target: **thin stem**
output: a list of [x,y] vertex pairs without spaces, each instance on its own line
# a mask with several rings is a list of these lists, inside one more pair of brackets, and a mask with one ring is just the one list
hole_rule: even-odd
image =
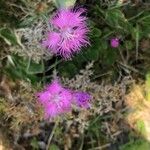
[[135,38],[136,42],[136,61],[138,59],[138,55],[139,47],[139,27],[137,23],[136,28],[136,38],[135,36],[136,40]]
[[82,150],[83,149],[84,141],[84,135],[85,137],[84,133],[84,131],[82,135],[81,144],[79,150]]
[[139,73],[141,75],[145,75],[143,73],[139,72],[140,71],[136,69],[131,66],[130,66],[126,64],[120,63],[122,62],[117,61],[117,63],[121,65],[123,67],[127,69],[136,73]]
[[91,81],[96,79],[107,75],[111,75],[113,73],[110,71],[102,74],[95,75],[91,80]]
[[49,136],[47,145],[46,150],[49,150],[49,147],[52,139],[55,131],[57,127],[59,121],[57,119],[55,123],[55,124],[51,133]]
[[121,49],[119,48],[118,48],[121,58],[124,64],[128,64],[127,63],[125,59]]
[[90,150],[102,150],[107,148],[111,146],[111,144],[109,143],[102,146],[98,147],[91,148],[93,149],[87,149]]
[[108,10],[111,10],[122,7],[127,5],[130,4],[130,1],[122,4],[117,4],[116,6],[108,8]]
[[47,72],[56,67],[56,65],[57,65],[63,62],[63,59],[61,59],[59,60],[52,65],[46,69],[46,73]]
[[130,21],[137,18],[143,14],[145,12],[143,11],[134,16],[128,19],[128,21]]

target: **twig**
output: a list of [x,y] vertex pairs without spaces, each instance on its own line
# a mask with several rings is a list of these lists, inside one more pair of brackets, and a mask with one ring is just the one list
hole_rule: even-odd
[[52,65],[46,69],[46,73],[47,72],[56,67],[56,65],[57,65],[63,62],[63,59],[61,59],[59,60]]
[[128,64],[127,63],[126,59],[125,59],[123,54],[120,48],[118,49],[122,60],[124,64]]
[[55,124],[52,131],[49,136],[47,145],[46,150],[49,150],[49,147],[52,139],[55,131],[58,124],[58,120],[56,120]]
[[90,149],[87,150],[102,150],[106,148],[111,146],[111,144],[109,143],[102,146],[98,147],[97,147]]
[[83,149],[84,141],[84,131],[83,133],[81,141],[81,144],[79,150],[82,150]]
[[118,131],[111,136],[115,137],[121,134],[122,132],[123,131]]
[[22,7],[22,6],[11,3],[7,3],[7,5],[21,9],[23,12],[27,14],[29,11],[30,10],[26,10],[28,9]]
[[145,75],[143,73],[139,72],[140,71],[136,69],[131,66],[127,65],[117,61],[117,63],[118,63],[125,68],[130,70],[136,73],[138,73],[142,75]]
[[96,79],[107,75],[111,75],[112,73],[110,70],[109,72],[101,74],[95,75],[91,80],[91,81]]
[[130,21],[137,18],[138,17],[142,15],[145,11],[143,11],[134,16],[128,19],[128,21]]
[[115,7],[111,7],[107,10],[111,10],[122,7],[127,5],[130,4],[130,1],[119,5],[113,6]]

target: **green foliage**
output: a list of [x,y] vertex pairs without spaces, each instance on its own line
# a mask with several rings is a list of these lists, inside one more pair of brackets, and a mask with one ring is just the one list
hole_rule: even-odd
[[49,148],[49,150],[60,150],[57,145],[51,144]]
[[44,71],[44,64],[43,60],[38,63],[33,62],[31,59],[32,58],[29,58],[26,69],[26,72],[31,75],[41,73],[45,72]]
[[62,75],[68,77],[70,77],[75,76],[73,75],[77,73],[77,68],[74,63],[70,62],[63,62],[65,63],[61,64],[59,70]]
[[[72,77],[90,61],[95,61],[95,65],[94,69],[96,74],[102,74],[107,72],[112,71],[112,78],[117,74],[116,63],[119,59],[119,62],[122,58],[118,49],[119,48],[111,48],[110,43],[110,39],[114,37],[118,37],[124,42],[119,47],[123,53],[127,51],[129,56],[134,54],[135,58],[131,60],[130,64],[137,59],[141,39],[149,36],[150,18],[148,11],[146,10],[135,9],[135,7],[131,7],[130,5],[122,6],[120,4],[116,4],[106,8],[101,7],[98,2],[95,1],[95,6],[89,10],[89,23],[90,31],[89,35],[91,44],[85,48],[70,61],[62,63],[57,65],[58,70],[61,75],[68,77]],[[34,12],[28,14],[25,20],[20,24],[18,22],[19,26],[26,27],[30,26],[34,21],[42,17],[46,21],[48,20],[49,14],[53,9],[45,10],[40,13],[36,13],[36,9]],[[17,45],[15,44],[21,45],[19,40],[14,32],[9,28],[0,28],[0,36],[7,44],[12,45]],[[27,64],[24,69],[27,74],[31,75],[44,72],[43,62],[41,60],[40,64],[37,64],[28,59],[25,63]],[[68,7],[75,4],[75,0],[69,1],[71,0],[54,0],[55,4],[59,7]],[[22,1],[18,0],[17,4],[20,4],[25,10],[29,7],[28,1]],[[6,5],[4,0],[2,2],[3,6]]]
[[44,69],[43,67],[43,63],[37,64],[33,62],[28,62],[28,60],[26,60],[18,56],[14,55],[12,55],[7,61],[5,68],[3,70],[5,73],[13,79],[20,79],[29,80],[33,83],[37,82],[38,81],[38,77],[34,74],[41,73],[42,73]]
[[102,31],[99,29],[95,27],[95,29],[94,27],[91,31],[91,36],[94,38],[100,38],[101,34],[102,36]]
[[100,130],[101,130],[101,120],[102,118],[98,116],[95,117],[95,118],[90,121],[88,131],[88,136],[93,138],[94,140],[96,138],[97,141],[101,141],[102,139],[105,140],[105,138],[103,134],[102,134]]
[[145,125],[143,121],[144,120],[138,120],[136,123],[136,127],[135,127],[137,131],[138,132],[140,132],[138,133],[144,136],[146,134],[146,130]]
[[[62,72],[62,68],[60,72],[62,76],[63,75],[71,77],[72,77],[73,74],[78,71],[85,66],[86,63],[90,61],[95,61],[95,65],[94,69],[96,74],[102,74],[107,72],[112,71],[112,75],[110,78],[116,77],[118,68],[116,68],[116,63],[121,60],[122,62],[122,57],[120,53],[121,50],[123,54],[124,53],[127,53],[130,60],[128,65],[130,66],[130,64],[138,59],[139,53],[139,48],[141,39],[146,38],[150,36],[148,31],[150,26],[150,21],[149,17],[150,17],[147,10],[144,11],[139,9],[135,9],[133,6],[127,5],[125,7],[121,7],[119,3],[116,7],[111,7],[107,9],[100,7],[97,1],[97,3],[89,13],[90,15],[89,19],[90,19],[89,23],[90,29],[90,35],[89,33],[91,45],[84,49],[78,54],[74,57],[72,61],[68,61],[70,62],[64,64],[63,69],[63,74]],[[122,42],[118,48],[111,48],[110,42],[111,41],[109,40],[114,37],[119,37]],[[70,71],[70,65],[67,64],[69,63],[73,64],[74,72]],[[127,8],[131,8],[132,12],[127,10]],[[58,71],[60,67],[61,68],[59,65],[58,67]]]
[[144,11],[142,15],[140,15],[142,16],[138,18],[137,22],[141,29],[141,37],[150,37],[150,16],[149,11]]
[[[8,6],[8,1],[2,0],[0,0],[0,25],[2,25],[7,24],[7,25],[12,27],[17,26],[19,22],[19,19],[16,15],[15,17],[15,12],[21,12],[19,11],[18,10],[18,9],[14,11],[14,9],[12,9],[12,6],[11,8],[9,4]],[[20,1],[18,0],[17,0],[18,2]]]
[[132,50],[134,48],[133,41],[128,41],[128,40],[123,43],[126,45],[124,45],[127,50]]
[[39,147],[37,139],[35,137],[31,140],[31,144],[30,145],[32,146],[33,150],[39,150]]
[[138,139],[140,140],[131,141],[123,146],[120,147],[120,150],[149,150],[150,148],[150,143],[147,141],[142,139]]
[[11,29],[7,28],[1,28],[0,31],[0,37],[9,45],[15,45],[20,44],[20,42],[16,35]]
[[111,27],[121,29],[126,29],[128,24],[127,20],[124,16],[123,12],[121,10],[117,9],[112,9],[114,10],[110,10],[106,11],[105,16],[105,17],[107,24],[109,24]]

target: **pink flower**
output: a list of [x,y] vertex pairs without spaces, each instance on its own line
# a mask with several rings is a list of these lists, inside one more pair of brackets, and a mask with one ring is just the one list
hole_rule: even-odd
[[90,102],[91,98],[90,94],[89,94],[85,92],[75,92],[74,94],[76,103],[79,107],[88,108],[90,107]]
[[77,53],[82,49],[80,48],[89,44],[89,40],[88,39],[87,34],[89,31],[89,30],[86,23],[87,18],[82,14],[85,13],[85,10],[81,8],[79,9],[65,9],[59,10],[56,14],[50,21],[54,29],[53,31],[49,31],[47,34],[47,38],[43,41],[43,45],[48,48],[50,49],[53,54],[59,55],[66,59],[70,59],[71,58],[73,54]]
[[55,117],[56,116],[64,113],[70,111],[71,107],[72,97],[71,91],[70,90],[63,87],[62,86],[59,82],[58,80],[54,80],[53,82],[44,89],[45,90],[37,94],[39,102],[43,106],[44,110],[45,116],[46,119]]
[[118,47],[120,43],[118,38],[112,38],[111,41],[111,47],[116,48]]

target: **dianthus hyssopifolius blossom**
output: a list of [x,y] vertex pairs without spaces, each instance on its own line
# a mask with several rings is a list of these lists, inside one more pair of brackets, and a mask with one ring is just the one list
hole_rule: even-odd
[[57,116],[65,113],[71,111],[73,105],[76,105],[82,108],[88,108],[90,105],[90,101],[91,97],[88,93],[79,91],[79,92],[68,89],[63,87],[60,83],[58,79],[54,79],[51,84],[47,86],[46,87],[42,92],[37,93],[38,100],[41,105],[43,106],[45,117],[46,119],[51,118],[53,118]]
[[66,88],[62,87],[62,86],[58,80],[59,79],[55,79],[52,83],[45,88],[44,91],[41,92],[37,94],[38,98],[39,101],[42,105],[44,109],[45,117],[46,119],[55,117],[56,116],[64,113],[69,111],[71,108],[72,94],[70,90]]
[[54,54],[62,56],[65,59],[69,59],[73,56],[72,55],[79,52],[83,46],[87,46],[89,44],[89,40],[87,35],[89,31],[89,30],[86,23],[87,19],[85,15],[83,14],[87,11],[84,10],[86,9],[80,8],[76,9],[64,9],[58,10],[58,12],[54,15],[50,21],[51,26],[52,24],[53,29],[52,31],[48,31],[47,36],[48,37],[44,40],[43,40],[42,44],[46,47]]
[[112,38],[110,42],[111,42],[111,47],[116,48],[118,47],[120,43],[119,38],[115,37],[117,38]]
[[91,95],[86,92],[84,92],[78,91],[80,92],[74,92],[74,96],[76,104],[80,107],[87,108],[91,107],[90,106]]

